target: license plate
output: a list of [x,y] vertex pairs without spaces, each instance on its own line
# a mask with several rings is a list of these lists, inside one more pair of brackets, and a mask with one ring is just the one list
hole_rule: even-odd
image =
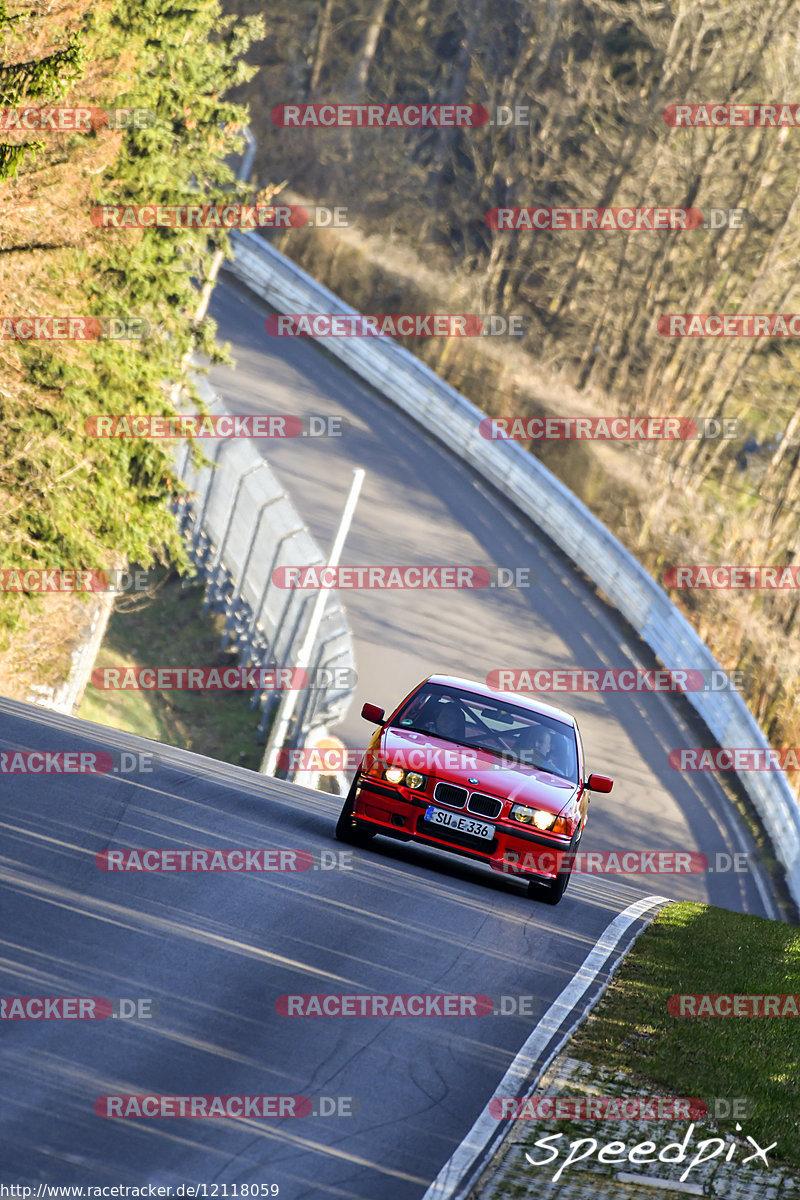
[[495,835],[495,827],[471,818],[429,806],[426,811],[426,820],[431,823],[439,825],[491,841]]

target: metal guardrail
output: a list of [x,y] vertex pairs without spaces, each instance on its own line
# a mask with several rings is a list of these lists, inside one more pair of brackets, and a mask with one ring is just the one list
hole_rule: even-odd
[[[324,556],[279,481],[249,439],[203,439],[203,449],[211,465],[193,466],[189,441],[178,449],[178,474],[186,486],[187,496],[176,504],[176,513],[192,559],[206,585],[204,612],[211,608],[225,615],[223,646],[233,646],[246,667],[292,667],[306,631],[316,592],[280,589],[272,581],[273,571],[281,565],[324,565]],[[344,717],[354,694],[355,663],[352,636],[342,604],[334,593],[330,594],[308,672],[313,675],[319,668],[332,672],[328,687],[307,689],[298,708],[291,744],[299,744],[315,729],[337,723]],[[259,731],[263,734],[280,692],[255,692],[250,706],[262,705]],[[228,410],[204,378],[195,378],[198,393],[211,414]]]
[[[388,338],[325,338],[324,347],[419,423],[498,490],[557,544],[594,581],[668,669],[721,669],[709,650],[657,583],[598,519],[551,473],[521,446],[511,441],[488,441],[478,431],[484,414],[413,355]],[[309,312],[352,315],[356,312],[255,233],[232,231],[235,259],[229,268],[278,311],[290,314]],[[742,772],[738,775],[771,840],[794,900],[800,907],[800,807],[781,772]],[[768,748],[768,742],[740,695],[735,693],[686,692],[686,697],[721,746]]]

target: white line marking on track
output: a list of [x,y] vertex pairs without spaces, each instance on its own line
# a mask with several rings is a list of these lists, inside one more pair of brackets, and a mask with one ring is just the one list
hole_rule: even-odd
[[[576,1010],[607,960],[631,926],[649,910],[670,902],[669,897],[649,896],[632,903],[610,923],[573,977],[535,1026],[469,1132],[441,1169],[421,1200],[455,1200],[464,1193],[455,1190],[481,1156],[497,1131],[498,1121],[489,1115],[490,1099],[519,1095],[535,1064],[564,1023]],[[570,1036],[586,1013],[582,1012],[574,1020],[553,1052],[553,1057]],[[468,1187],[475,1181],[469,1178]]]

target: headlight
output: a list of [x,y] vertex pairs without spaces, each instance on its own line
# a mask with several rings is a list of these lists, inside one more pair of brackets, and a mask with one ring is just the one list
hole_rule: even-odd
[[426,777],[415,771],[407,771],[402,767],[390,765],[385,767],[383,774],[384,778],[393,785],[405,784],[410,789],[417,790],[424,787],[426,783]]
[[532,824],[541,830],[551,830],[556,820],[556,816],[543,810],[535,809],[523,805],[513,804],[510,814],[511,818],[525,824]]

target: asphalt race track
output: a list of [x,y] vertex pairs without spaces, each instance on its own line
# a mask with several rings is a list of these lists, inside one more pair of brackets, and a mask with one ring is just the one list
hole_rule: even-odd
[[[332,839],[338,799],[195,755],[9,701],[3,701],[3,749],[154,751],[152,774],[4,775],[1,796],[0,913],[2,996],[146,997],[158,1005],[151,1019],[87,1021],[4,1021],[0,1024],[2,1164],[8,1182],[278,1184],[282,1200],[317,1197],[417,1199],[473,1123],[538,1016],[563,988],[616,913],[638,897],[660,893],[768,916],[776,914],[761,874],[576,875],[558,908],[529,901],[522,886],[465,860],[380,839],[367,850],[346,850]],[[417,680],[434,671],[482,679],[491,668],[651,665],[640,646],[564,559],[422,431],[306,340],[268,338],[263,304],[239,287],[221,282],[211,308],[239,369],[215,368],[212,378],[233,411],[343,415],[350,425],[343,438],[259,442],[323,548],[329,546],[354,466],[365,466],[368,475],[342,562],[354,564],[462,564],[532,568],[534,587],[493,591],[351,592],[345,598],[356,641],[359,689],[341,734],[350,746],[362,746],[371,729],[357,715],[367,698],[389,709]],[[666,764],[670,749],[698,742],[682,707],[663,695],[549,696],[578,715],[591,768],[615,776],[614,792],[593,799],[583,850],[661,849],[731,854],[752,848],[739,820],[711,776],[678,774]],[[108,1093],[190,1095],[266,1094],[341,1097],[351,1116],[232,1120],[112,1120],[94,1115],[95,1098]],[[533,1017],[283,1017],[275,1009],[279,995],[318,992],[532,995]],[[99,871],[94,856],[105,849],[293,848],[335,867],[294,872],[143,874]]]
[[[562,988],[616,912],[635,896],[630,886],[577,883],[573,901],[555,910],[530,902],[520,884],[435,852],[388,844],[377,852],[345,851],[331,839],[337,804],[333,798],[179,750],[156,747],[155,770],[142,775],[6,776],[2,794],[2,995],[149,999],[157,1014],[147,1020],[3,1021],[1,1105],[4,1178],[36,1183],[279,1183],[281,1196],[418,1197],[475,1119],[536,1019]],[[178,1095],[291,1095],[345,1097],[355,1115],[271,1120],[116,1120],[99,1118],[92,1109],[97,1096],[147,1093]],[[534,996],[532,1017],[282,1017],[275,1010],[278,996],[315,993],[442,993]],[[115,873],[98,870],[94,856],[108,848],[298,848],[335,868],[271,873]],[[3,700],[3,724],[9,749],[152,750],[155,743]]]

